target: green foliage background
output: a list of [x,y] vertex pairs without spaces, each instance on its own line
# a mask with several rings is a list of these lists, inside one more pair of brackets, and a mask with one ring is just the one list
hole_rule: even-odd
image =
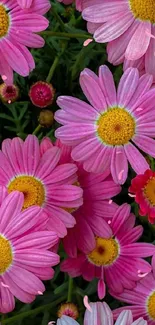
[[[54,0],[51,1],[52,7],[47,16],[50,22],[48,30],[52,32],[55,36],[49,34],[45,32],[41,33],[45,39],[46,43],[43,49],[39,49],[31,50],[36,63],[36,67],[29,77],[25,78],[15,75],[15,84],[20,88],[20,97],[16,103],[12,104],[3,104],[1,101],[0,110],[0,141],[8,137],[20,136],[24,140],[28,133],[36,133],[40,140],[46,134],[54,141],[54,131],[57,126],[55,122],[50,129],[42,129],[38,132],[34,131],[38,124],[38,117],[41,110],[36,107],[30,102],[28,94],[30,86],[35,82],[41,80],[43,81],[52,76],[51,81],[56,91],[54,103],[48,108],[54,112],[57,110],[56,99],[59,95],[71,95],[86,100],[79,86],[79,76],[81,71],[87,67],[97,73],[99,65],[107,64],[113,73],[117,85],[122,73],[122,66],[115,67],[107,63],[106,46],[102,44],[98,44],[93,41],[86,47],[83,46],[84,41],[91,36],[87,32],[86,23],[75,9],[74,5],[66,7]],[[58,315],[56,315],[59,304],[67,300],[68,292],[68,287],[71,288],[72,283],[67,274],[60,273],[60,269],[58,265],[55,269],[55,277],[50,281],[45,282],[46,288],[47,289],[43,296],[38,296],[36,300],[31,304],[24,305],[18,301],[16,303],[16,309],[8,315],[1,315],[1,324],[22,325],[47,325],[49,321],[56,321]],[[78,305],[80,312],[80,316],[78,320],[81,325],[84,311],[83,300],[84,295],[88,295],[91,301],[96,301],[98,298],[96,292],[96,279],[90,283],[84,281],[81,277],[73,280],[72,297],[72,301]],[[133,199],[128,196],[128,189],[131,180],[134,176],[133,170],[130,170],[128,179],[121,193],[115,201],[120,204],[124,202],[131,203],[133,212],[137,215],[137,224],[143,224],[144,229],[143,241],[149,242],[153,242],[155,233],[153,226],[148,225],[147,221],[139,218],[136,205],[133,203]],[[123,304],[115,300],[107,294],[106,300],[113,309]],[[59,253],[62,259],[66,256],[61,245],[60,246]],[[150,163],[154,170],[154,162],[151,158]],[[65,33],[65,36],[60,35],[59,33]],[[72,293],[69,289],[69,295]]]

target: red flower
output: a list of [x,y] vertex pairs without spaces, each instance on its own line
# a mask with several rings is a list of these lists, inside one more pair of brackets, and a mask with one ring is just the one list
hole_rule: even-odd
[[137,175],[132,181],[129,190],[130,192],[135,194],[135,200],[139,205],[140,209],[139,210],[139,214],[142,216],[148,216],[148,219],[150,223],[154,224],[155,222],[155,173],[151,170],[146,170],[144,174]]
[[34,105],[39,107],[42,108],[46,107],[52,104],[54,97],[55,91],[52,85],[48,83],[42,81],[38,81],[31,87],[29,92],[29,96],[31,100]]

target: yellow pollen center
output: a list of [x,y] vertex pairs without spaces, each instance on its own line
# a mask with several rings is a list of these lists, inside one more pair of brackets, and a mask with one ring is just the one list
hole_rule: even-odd
[[117,108],[111,108],[101,115],[97,122],[98,127],[97,132],[98,135],[103,142],[108,145],[123,145],[127,143],[131,140],[134,135],[135,131],[135,122],[133,117],[124,109],[116,107]]
[[119,249],[118,244],[114,238],[107,239],[99,237],[96,237],[96,246],[94,250],[90,253],[89,252],[88,257],[89,261],[98,266],[100,266],[111,265],[117,258],[119,253]]
[[11,246],[9,241],[1,235],[0,236],[0,274],[6,273],[5,272],[11,264],[13,259]]
[[152,206],[155,206],[155,177],[153,177],[149,179],[145,187],[144,188],[143,192],[145,197],[149,202]]
[[8,186],[8,192],[10,193],[13,191],[17,191],[15,190],[22,192],[24,195],[24,200],[23,209],[25,209],[33,205],[37,205],[42,206],[44,202],[45,198],[45,192],[43,184],[38,180],[32,176],[20,176],[11,181],[10,184]]
[[135,17],[143,21],[150,21],[151,23],[155,23],[155,1],[153,0],[129,0],[131,10]]
[[6,35],[8,31],[9,27],[9,16],[6,11],[4,6],[2,5],[0,5],[0,37],[2,37]]
[[152,295],[151,293],[151,295],[148,300],[148,306],[147,304],[148,309],[148,313],[151,319],[155,320],[155,290]]

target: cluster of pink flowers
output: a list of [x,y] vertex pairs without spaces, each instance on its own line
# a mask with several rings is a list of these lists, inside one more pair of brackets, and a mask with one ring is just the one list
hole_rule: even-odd
[[[56,143],[46,137],[40,142],[35,135],[28,135],[24,142],[19,137],[3,140],[0,154],[0,313],[7,313],[14,309],[16,298],[26,303],[32,302],[37,295],[42,295],[45,289],[42,280],[52,279],[54,272],[53,267],[61,261],[57,252],[60,240],[68,256],[61,264],[60,269],[73,277],[81,276],[87,281],[98,279],[97,291],[99,299],[103,299],[108,291],[113,297],[130,304],[112,313],[106,302],[90,304],[91,311],[87,309],[84,320],[84,325],[94,325],[99,324],[113,325],[113,315],[119,325],[155,325],[155,245],[139,241],[144,229],[141,225],[137,225],[129,204],[118,205],[116,199],[128,177],[130,166],[136,174],[129,188],[129,193],[139,205],[139,215],[148,217],[150,223],[155,224],[155,172],[151,170],[148,162],[144,154],[155,158],[155,89],[152,85],[155,79],[154,47],[155,41],[155,5],[153,0],[82,0],[76,2],[76,6],[88,24],[88,31],[94,34],[95,41],[108,44],[107,49],[109,62],[116,64],[124,63],[124,72],[116,89],[112,74],[108,67],[104,65],[99,67],[98,76],[88,68],[80,73],[80,85],[88,102],[69,96],[61,96],[56,100],[59,107],[55,114],[55,120],[62,125],[55,131]],[[26,47],[41,47],[45,43],[37,33],[48,27],[48,20],[42,16],[51,8],[48,0],[1,0],[0,9],[0,24],[3,15],[3,23],[0,32],[0,73],[7,84],[12,83],[14,71],[26,77],[34,67],[33,57]],[[56,321],[58,325],[78,325],[75,320],[64,316]],[[74,2],[69,0],[59,1],[68,4]],[[151,265],[145,258],[152,257]],[[42,99],[38,98],[39,106]]]

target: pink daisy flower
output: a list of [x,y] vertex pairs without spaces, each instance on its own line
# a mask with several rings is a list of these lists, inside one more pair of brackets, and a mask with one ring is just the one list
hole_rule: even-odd
[[81,73],[80,80],[81,87],[90,104],[90,105],[74,97],[64,96],[59,97],[57,102],[61,109],[55,113],[55,119],[59,122],[64,125],[56,130],[55,135],[64,143],[73,147],[71,155],[74,160],[83,163],[83,168],[89,172],[102,173],[107,169],[111,169],[111,173],[114,180],[117,183],[123,184],[126,180],[128,173],[128,161],[137,174],[143,173],[149,166],[145,159],[137,148],[137,147],[155,158],[155,140],[152,139],[155,137],[155,108],[154,104],[155,96],[155,89],[150,89],[152,82],[152,77],[147,74],[139,78],[138,70],[134,68],[127,69],[121,78],[118,89],[116,93],[113,77],[109,69],[105,66],[101,66],[99,70],[99,77],[90,70],[86,69]]
[[154,224],[155,222],[155,172],[149,169],[143,174],[138,175],[131,181],[131,185],[129,189],[129,191],[135,195],[135,200],[139,205],[140,209],[139,210],[139,214],[142,216],[148,216],[148,219],[150,223]]
[[67,210],[67,208],[74,208],[79,207],[82,203],[82,190],[79,186],[71,185],[77,182],[77,174],[76,176],[77,167],[73,164],[64,164],[58,165],[61,154],[61,150],[57,147],[53,147],[41,156],[39,144],[37,137],[29,135],[24,142],[20,138],[8,139],[4,140],[2,144],[2,151],[0,151],[0,183],[7,188],[9,193],[15,190],[17,190],[24,193],[24,200],[23,209],[27,208],[33,205],[38,205],[49,215],[48,229],[56,231],[59,237],[64,237],[67,233],[67,228],[73,227],[75,224],[75,219]]
[[[111,224],[107,225],[107,237],[87,236],[87,231],[84,233],[83,229],[81,229],[85,240],[83,240],[83,246],[81,250],[76,258],[67,258],[61,265],[61,271],[68,272],[71,277],[76,277],[82,275],[85,280],[90,281],[95,277],[99,279],[98,286],[98,294],[100,299],[104,297],[105,293],[105,282],[110,290],[121,293],[126,288],[131,289],[136,286],[136,281],[140,280],[140,276],[151,271],[151,265],[141,258],[152,256],[155,251],[155,246],[151,244],[136,242],[142,234],[143,230],[142,226],[138,226],[134,227],[135,221],[135,216],[130,213],[130,207],[128,204],[124,204],[118,208],[111,221]],[[109,234],[111,230],[111,237],[107,238]]]
[[[63,242],[65,249],[67,253],[70,257],[77,257],[77,248],[81,249],[85,243],[85,238],[84,234],[87,233],[87,241],[88,249],[93,245],[90,243],[94,241],[94,235],[102,237],[106,236],[110,237],[112,234],[111,229],[107,225],[109,221],[111,224],[111,219],[117,208],[119,206],[110,199],[120,193],[121,189],[120,185],[114,183],[110,174],[109,169],[101,174],[95,174],[86,172],[83,168],[81,164],[77,163],[77,177],[78,175],[77,181],[79,186],[83,191],[83,205],[77,209],[70,209],[70,211],[76,220],[76,224],[73,229],[68,229],[67,236],[64,237]],[[62,144],[60,140],[57,140],[55,145],[61,148],[61,163],[69,163],[73,162],[71,155],[71,147]],[[52,141],[48,138],[44,138],[40,145],[42,153],[44,152],[53,146]]]
[[114,312],[114,317],[117,317],[120,312],[124,309],[130,309],[132,312],[135,319],[140,316],[147,320],[148,324],[151,325],[155,325],[155,254],[152,260],[152,264],[153,272],[150,273],[140,280],[140,281],[133,290],[126,290],[125,289],[123,293],[118,294],[111,292],[112,295],[118,299],[124,302],[131,304],[131,306],[127,306],[120,308],[116,309]]
[[22,193],[14,192],[8,195],[5,189],[1,187],[0,196],[1,205],[0,210],[0,297],[1,295],[0,310],[1,313],[7,313],[13,310],[15,306],[15,301],[14,297],[25,303],[30,303],[34,300],[36,295],[42,294],[45,290],[45,288],[41,280],[52,279],[54,272],[50,267],[59,263],[59,255],[47,250],[52,246],[55,245],[58,240],[57,235],[53,232],[44,230],[44,215],[42,215],[42,208],[34,206],[22,211],[24,197]]
[[33,58],[27,47],[35,48],[39,48],[44,46],[44,42],[43,38],[35,33],[45,30],[48,26],[49,22],[42,14],[45,13],[45,9],[49,8],[49,2],[47,7],[47,0],[35,0],[31,9],[22,11],[18,5],[16,0],[1,0],[0,9],[0,23],[1,27],[0,34],[0,58],[1,56],[0,65],[0,74],[5,83],[9,84],[13,84],[13,70],[22,76],[28,76],[30,72],[34,69],[35,65]]
[[114,0],[95,0],[95,4],[93,0],[82,0],[83,18],[88,21],[88,30],[94,34],[95,41],[102,43],[108,43],[107,52],[108,50],[108,59],[110,63],[117,64],[123,63],[124,59],[131,60],[136,60],[144,58],[145,62],[145,68],[146,72],[155,75],[154,53],[155,45],[155,4],[153,0],[124,0],[120,1]]

